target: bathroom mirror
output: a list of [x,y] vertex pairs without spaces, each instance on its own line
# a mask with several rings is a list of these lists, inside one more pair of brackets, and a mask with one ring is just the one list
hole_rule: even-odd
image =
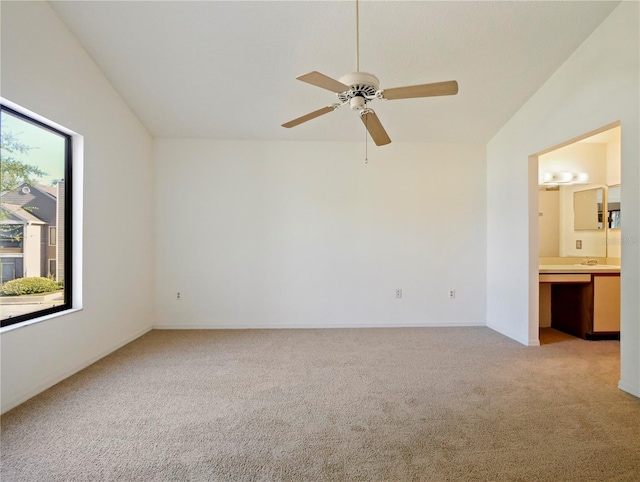
[[619,184],[614,186],[610,186],[607,190],[607,211],[608,215],[607,219],[608,223],[608,227],[611,229],[621,228],[620,220],[621,204],[621,189]]
[[604,228],[603,219],[603,188],[588,189],[574,192],[574,230],[599,230]]

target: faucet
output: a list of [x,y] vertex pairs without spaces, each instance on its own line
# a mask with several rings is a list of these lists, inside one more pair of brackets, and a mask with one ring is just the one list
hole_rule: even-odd
[[597,260],[592,258],[593,259],[583,259],[581,263],[581,265],[587,265],[592,266],[597,265],[598,261]]

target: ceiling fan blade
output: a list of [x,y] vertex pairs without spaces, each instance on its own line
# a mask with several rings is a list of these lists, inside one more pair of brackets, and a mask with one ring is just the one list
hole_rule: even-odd
[[331,91],[335,93],[341,93],[350,90],[350,86],[345,85],[340,82],[329,77],[316,71],[314,71],[297,77],[297,79],[315,86],[323,88]]
[[458,93],[458,85],[456,81],[446,81],[444,82],[432,83],[412,86],[384,89],[382,93],[382,98],[389,100],[413,98],[450,95],[454,95]]
[[330,105],[295,119],[283,124],[282,123],[282,127],[289,128],[293,127],[308,121],[325,114],[333,111],[337,107],[334,105]]
[[373,110],[369,109],[360,116],[366,128],[377,146],[385,145],[391,143],[391,140],[385,130],[376,114]]

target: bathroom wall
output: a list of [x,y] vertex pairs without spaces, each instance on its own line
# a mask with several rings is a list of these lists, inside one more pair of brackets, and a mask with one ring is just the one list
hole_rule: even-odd
[[539,214],[539,257],[559,257],[560,244],[559,213],[559,190],[541,190],[539,193],[539,204],[538,208]]
[[[540,191],[539,198],[540,223],[539,228],[540,243],[539,247],[540,257],[607,257],[620,258],[620,243],[614,240],[620,236],[620,230],[611,231],[603,230],[574,230],[574,194],[579,191],[598,188],[604,188],[608,185],[620,183],[620,126],[592,137],[539,156],[538,164],[539,178],[545,172],[560,172],[564,171],[586,173],[589,177],[588,183],[559,187],[558,191]],[[556,234],[552,227],[555,207],[551,203],[556,197],[557,192],[558,212],[558,244],[557,251],[553,249]],[[581,248],[577,247],[576,241],[581,242]]]

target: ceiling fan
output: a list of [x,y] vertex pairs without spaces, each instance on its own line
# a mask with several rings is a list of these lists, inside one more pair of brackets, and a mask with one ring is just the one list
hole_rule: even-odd
[[356,71],[345,75],[337,80],[315,71],[296,77],[299,80],[336,93],[340,102],[332,104],[282,124],[286,128],[293,127],[328,113],[348,104],[352,110],[358,112],[367,130],[377,146],[389,144],[391,140],[373,109],[369,108],[367,104],[376,99],[392,100],[449,95],[455,95],[458,91],[458,85],[456,81],[449,81],[386,89],[379,89],[379,79],[373,74],[359,71],[359,11],[358,0],[356,0]]

